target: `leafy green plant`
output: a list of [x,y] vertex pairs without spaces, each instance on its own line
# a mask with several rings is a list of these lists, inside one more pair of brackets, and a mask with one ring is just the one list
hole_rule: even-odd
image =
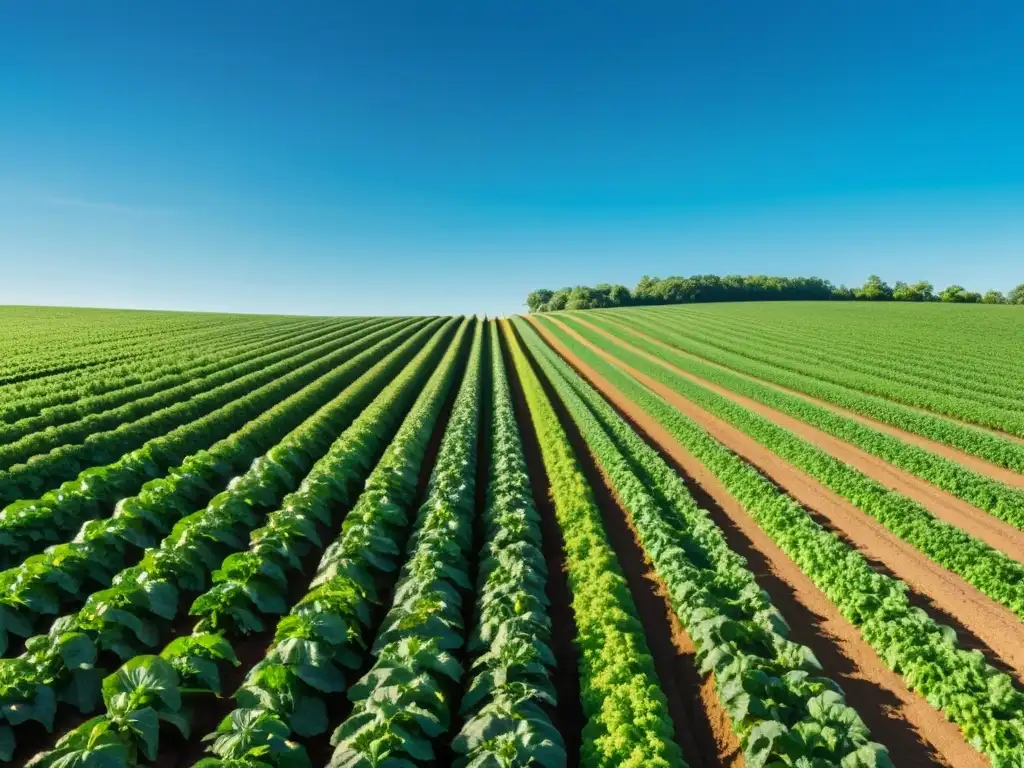
[[[29,680],[52,688],[58,699],[65,699],[87,712],[94,708],[95,696],[90,684],[50,651],[55,633],[78,633],[88,640],[93,650],[112,650],[125,660],[140,652],[158,647],[162,635],[178,613],[179,583],[195,586],[223,555],[244,547],[244,535],[255,527],[264,509],[271,509],[288,489],[295,488],[313,456],[326,449],[337,429],[379,391],[401,369],[427,337],[435,334],[438,323],[424,328],[422,337],[413,335],[294,431],[279,445],[253,464],[248,472],[231,482],[227,490],[215,497],[205,509],[178,521],[158,549],[147,551],[139,565],[121,571],[110,588],[91,594],[80,611],[57,621],[48,635],[29,639],[21,661],[29,662]],[[428,367],[429,357],[420,356],[420,366]],[[12,660],[0,659],[0,673]],[[300,400],[314,395],[309,392],[294,396]],[[18,701],[9,698],[0,703],[7,706]],[[443,332],[435,343],[447,336]]]
[[[743,560],[729,549],[722,533],[694,501],[681,480],[653,449],[646,445],[601,397],[541,341],[529,325],[516,321],[527,344],[573,418],[627,511],[642,545],[670,594],[672,607],[696,647],[700,673],[714,676],[718,697],[744,749],[745,762],[754,765],[800,765],[810,759],[838,765],[856,755],[872,754],[872,765],[892,765],[885,748],[873,742],[858,714],[846,705],[838,685],[826,676],[810,649],[787,640],[788,625],[757,584]],[[831,738],[812,741],[809,735],[830,728]]]
[[157,757],[160,723],[165,722],[177,728],[188,738],[188,722],[181,712],[182,700],[177,673],[171,664],[158,656],[144,655],[135,657],[103,681],[102,692],[107,713],[91,719],[61,737],[54,749],[32,761],[36,768],[73,765],[135,766],[141,762],[141,757],[151,760]]
[[483,517],[485,539],[477,579],[475,621],[468,644],[470,662],[469,677],[460,707],[463,724],[451,747],[462,756],[460,766],[518,766],[537,765],[547,768],[562,768],[567,760],[564,743],[544,708],[556,705],[550,673],[556,662],[549,646],[551,628],[546,593],[547,569],[541,549],[539,518],[534,505],[502,355],[497,323],[490,323],[492,409],[489,478]]
[[394,329],[387,326],[375,332],[323,343],[300,355],[236,380],[238,387],[250,381],[257,386],[243,398],[241,390],[225,400],[218,409],[204,415],[198,406],[190,421],[132,450],[123,446],[110,456],[90,458],[67,474],[75,478],[44,494],[51,481],[47,464],[68,464],[69,446],[0,473],[0,493],[19,500],[0,511],[0,556],[0,564],[10,567],[29,554],[40,551],[47,543],[58,541],[90,519],[104,519],[116,501],[137,493],[144,484],[184,461],[191,454],[245,426],[275,404],[325,375],[349,383],[424,324],[420,321]]
[[[685,351],[730,368],[814,397],[905,430],[951,446],[994,463],[1020,472],[1024,471],[1024,446],[989,432],[972,428],[938,416],[808,375],[778,367],[778,360],[760,361],[722,347],[721,341],[698,340],[685,335],[686,326],[673,323],[670,330],[660,326],[650,326],[643,315],[637,316],[630,310],[629,325]],[[588,313],[588,320],[618,335],[624,329],[620,322],[605,326],[606,318],[599,313]],[[756,348],[756,344],[744,345],[744,353]],[[743,337],[748,333],[745,329],[731,338]],[[907,355],[908,349],[900,349],[900,355]]]
[[457,691],[463,670],[451,652],[463,647],[462,600],[469,587],[467,556],[472,546],[472,527],[482,379],[483,337],[482,326],[477,324],[466,370],[430,478],[426,500],[420,508],[408,546],[408,558],[401,571],[390,608],[371,648],[376,660],[368,673],[348,690],[353,712],[334,732],[332,766],[388,766],[413,765],[434,759],[433,742],[445,734],[451,725],[454,706],[453,691]]
[[577,324],[572,327],[589,340],[605,347],[616,357],[655,379],[741,430],[766,447],[849,501],[938,564],[950,570],[1024,619],[1024,565],[950,524],[935,517],[922,505],[874,480],[803,439],[724,397],[677,374],[625,347],[614,344]]
[[551,486],[556,515],[565,540],[566,563],[580,652],[581,703],[588,722],[584,728],[582,763],[587,766],[684,766],[678,746],[672,741],[672,727],[667,707],[626,581],[607,538],[592,494],[556,414],[514,333],[505,334],[530,411]]
[[576,355],[647,412],[714,473],[764,531],[829,598],[888,666],[898,672],[908,685],[960,728],[969,742],[996,765],[1007,766],[1024,761],[1024,693],[1017,689],[1010,677],[989,665],[979,651],[968,651],[959,645],[955,632],[936,623],[925,611],[911,606],[903,584],[874,570],[869,562],[820,525],[802,507],[777,489],[770,481],[694,423],[615,366],[564,335],[559,338]]
[[[425,457],[428,442],[453,382],[471,324],[464,323],[408,412],[391,443],[365,483],[365,488],[344,522],[341,535],[325,550],[309,591],[277,625],[274,641],[266,656],[248,674],[236,696],[240,712],[263,713],[281,728],[284,739],[293,731],[305,737],[325,732],[327,728],[326,699],[344,689],[349,675],[362,664],[368,650],[364,634],[369,632],[372,605],[380,602],[397,575],[399,551],[394,542],[403,538],[411,520],[410,508],[415,498],[419,466]],[[344,457],[360,453],[358,446],[386,437],[376,435],[380,417],[395,418],[395,404],[407,395],[402,390],[414,392],[420,379],[407,370],[384,391],[364,418],[354,423],[339,442],[337,458],[323,466],[323,478],[344,478],[350,475],[352,459]],[[219,731],[222,735],[242,726],[237,718],[224,720]],[[312,473],[303,487],[313,494],[322,484]],[[281,507],[301,514],[305,505],[297,503]],[[270,763],[287,756],[282,752],[266,757]],[[267,538],[253,534],[253,542],[262,547]],[[288,557],[276,558],[284,569]]]

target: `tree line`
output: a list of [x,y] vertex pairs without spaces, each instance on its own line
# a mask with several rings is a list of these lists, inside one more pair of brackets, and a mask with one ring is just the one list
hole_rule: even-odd
[[855,288],[834,285],[829,281],[814,277],[777,277],[761,275],[696,275],[689,277],[643,277],[631,292],[626,286],[608,284],[568,287],[557,290],[539,289],[529,293],[525,302],[531,313],[564,310],[587,309],[645,305],[777,300],[798,301],[802,300],[893,301],[1004,304],[1024,305],[1024,284],[1018,285],[1006,294],[993,290],[982,293],[968,291],[960,285],[952,285],[937,293],[932,283],[925,281],[910,283],[898,281],[891,286],[876,275],[870,275],[862,286]]

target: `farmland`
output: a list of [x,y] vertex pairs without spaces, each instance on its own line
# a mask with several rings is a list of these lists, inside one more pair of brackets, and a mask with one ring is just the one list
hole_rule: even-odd
[[299,317],[6,307],[0,315],[0,763],[43,767],[370,768],[541,766],[1024,766],[1024,328],[1024,311],[1012,306],[819,302],[744,302],[561,311],[496,320],[468,317]]

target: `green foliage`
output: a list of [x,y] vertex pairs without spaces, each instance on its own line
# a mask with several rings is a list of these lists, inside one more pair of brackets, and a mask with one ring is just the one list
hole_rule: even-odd
[[590,341],[609,351],[618,359],[641,371],[744,432],[874,518],[894,534],[919,550],[935,562],[957,574],[982,592],[1024,618],[1024,566],[956,527],[933,516],[924,506],[892,490],[769,420],[623,346],[617,344],[570,320],[568,324]]
[[893,291],[888,284],[881,280],[878,275],[870,275],[867,280],[861,288],[854,291],[855,299],[871,301],[888,300],[893,298]]
[[475,625],[469,639],[470,675],[460,707],[464,723],[452,746],[463,757],[459,765],[527,766],[532,764],[553,768],[566,766],[565,744],[541,705],[556,704],[549,669],[554,666],[554,656],[549,646],[551,629],[545,585],[548,577],[541,546],[539,517],[533,503],[501,349],[497,323],[491,323],[491,383],[492,411],[489,480],[483,517],[485,540],[478,571]]
[[1015,765],[1024,759],[1024,694],[1014,686],[1012,678],[990,666],[979,651],[967,651],[958,644],[955,632],[936,623],[925,611],[911,606],[903,584],[876,571],[862,556],[816,522],[807,512],[748,464],[711,437],[707,432],[613,365],[563,335],[562,340],[577,355],[652,416],[719,479],[757,523],[838,608],[886,664],[902,676],[910,689],[920,694],[962,730],[966,739],[995,765]]
[[923,302],[935,300],[934,287],[930,282],[924,281],[917,282],[909,285],[905,282],[897,281],[894,286],[892,293],[892,299],[898,301],[910,301]]
[[588,722],[584,728],[582,763],[587,766],[627,766],[631,768],[681,766],[685,764],[672,737],[672,726],[635,607],[625,579],[605,533],[593,497],[554,410],[514,335],[506,335],[537,435],[552,492],[557,517],[565,542],[566,564],[577,631],[576,643],[580,650],[581,703]]
[[[626,342],[706,381],[762,403],[808,423],[885,460],[947,491],[1017,527],[1024,529],[1024,492],[966,469],[959,464],[901,440],[877,429],[841,415],[801,398],[686,354],[678,353],[629,330],[627,326],[604,323],[600,318],[591,316],[592,324],[609,331]],[[664,336],[653,329],[649,335]]]
[[[621,307],[636,305],[652,305],[760,301],[808,301],[847,300],[928,302],[935,301],[1002,303],[999,292],[989,291],[984,300],[980,294],[966,291],[960,286],[951,286],[936,297],[932,283],[925,281],[909,284],[898,280],[892,288],[877,275],[870,275],[862,287],[851,289],[819,278],[725,275],[710,275],[674,276],[663,278],[642,277],[633,291],[621,285],[600,284],[593,287],[579,286],[557,290],[539,289],[528,293],[526,304],[530,313]],[[1010,292],[1018,299],[1007,302],[1024,304],[1024,284]]]
[[[447,333],[437,331],[446,321],[431,322],[371,366],[365,374],[341,392],[330,376],[281,403],[282,412],[302,418],[302,408],[320,405],[316,413],[296,428],[211,501],[205,509],[177,521],[158,548],[147,550],[140,563],[115,575],[110,588],[91,593],[78,613],[58,619],[48,634],[28,639],[25,654],[19,659],[0,659],[0,676],[9,664],[26,662],[25,679],[44,686],[56,697],[89,711],[95,706],[94,675],[91,662],[76,670],[67,657],[53,651],[67,634],[84,637],[94,657],[96,650],[111,650],[126,661],[157,645],[178,613],[179,584],[193,590],[204,587],[205,572],[228,554],[244,547],[245,534],[254,528],[265,510],[273,509],[284,494],[296,488],[309,466],[330,446],[333,436],[388,384],[419,351],[416,368],[428,370],[436,351],[443,348]],[[167,648],[183,674],[189,673],[213,692],[220,683],[207,662],[230,661],[230,656],[200,642],[183,649]],[[93,552],[93,557],[115,555],[117,548]],[[27,689],[16,693],[28,699],[36,694]],[[53,570],[60,573],[61,561],[56,561]],[[277,415],[264,415],[259,418],[276,419]],[[179,661],[186,651],[190,660]],[[422,346],[432,336],[433,343]]]
[[977,303],[981,302],[982,298],[981,294],[974,292],[970,292],[961,286],[957,285],[951,285],[942,291],[939,295],[940,300],[944,302],[955,303]]
[[[800,765],[809,758],[834,766],[867,749],[878,756],[878,765],[892,765],[883,747],[871,742],[867,729],[857,714],[845,704],[838,685],[825,676],[811,650],[787,640],[788,626],[739,557],[729,549],[722,533],[692,499],[678,475],[577,374],[543,344],[532,329],[520,320],[517,326],[573,418],[626,509],[657,574],[670,592],[673,608],[696,647],[701,673],[714,675],[718,696],[745,751],[745,762],[752,765]],[[807,735],[827,730],[836,736],[811,743]]]
[[[283,740],[292,732],[306,737],[327,731],[326,701],[346,688],[346,676],[364,662],[372,606],[387,594],[397,575],[399,551],[394,542],[405,538],[411,519],[420,465],[426,453],[427,445],[455,376],[471,324],[464,323],[435,369],[436,351],[445,346],[437,342],[422,353],[418,366],[407,368],[341,438],[319,469],[321,479],[351,477],[354,464],[366,463],[367,457],[355,458],[361,451],[373,455],[375,441],[386,440],[388,432],[374,433],[391,419],[401,418],[408,396],[420,392],[345,520],[340,537],[326,549],[308,593],[277,624],[274,642],[264,658],[250,671],[236,697],[241,707],[220,725],[218,739],[229,736],[259,714]],[[293,546],[282,538],[278,556],[259,549],[284,571],[299,567],[285,552]],[[299,500],[281,507],[298,517],[309,511]],[[302,486],[311,493],[322,484],[313,472]],[[241,759],[238,752],[219,751],[215,740],[214,751],[223,759]],[[268,762],[277,765],[292,752],[275,752]],[[262,547],[268,539],[257,533],[252,537],[255,546]],[[425,387],[418,391],[425,371],[430,375]]]
[[[284,399],[325,376],[342,387],[369,369],[380,357],[410,336],[423,323],[415,323],[394,328],[387,326],[368,334],[355,333],[318,345],[307,352],[235,380],[225,389],[194,398],[176,407],[188,420],[178,427],[169,422],[161,427],[164,432],[140,446],[134,436],[140,428],[137,423],[124,425],[111,432],[92,435],[80,445],[66,445],[0,473],[0,489],[6,488],[17,501],[0,512],[0,564],[9,567],[54,541],[59,541],[91,519],[103,520],[117,501],[141,492],[147,484],[213,442],[231,455],[232,446],[222,445],[235,430],[244,430]],[[45,494],[53,482],[79,475]],[[178,474],[193,468],[181,466]]]
[[465,631],[462,625],[462,601],[470,586],[467,558],[471,547],[482,380],[483,341],[482,325],[476,325],[468,366],[446,427],[431,476],[426,499],[418,512],[391,605],[371,648],[376,660],[368,673],[348,690],[353,709],[331,738],[336,747],[330,766],[414,765],[434,760],[433,741],[448,731],[453,713],[452,688],[457,689],[463,670],[451,653],[465,644]]
[[[963,376],[950,378],[950,366],[939,360],[939,370],[921,368],[921,376],[933,377],[927,387],[918,380],[917,367],[906,363],[922,333],[936,333],[924,327],[887,355],[878,350],[879,342],[851,348],[864,353],[843,352],[835,338],[844,334],[835,314],[826,314],[820,323],[831,322],[819,343],[806,332],[796,337],[763,332],[740,323],[722,328],[718,321],[706,323],[692,312],[681,317],[677,309],[645,309],[587,314],[587,321],[616,334],[639,331],[704,359],[811,396],[948,445],[1019,472],[1024,472],[1024,446],[1003,437],[928,413],[924,409],[1009,432],[1024,434],[1020,395],[1024,388],[1024,374],[1010,370],[995,373],[995,383],[965,383]],[[989,369],[1012,352],[1014,342],[1024,343],[1024,334],[1013,335],[1012,324],[978,323],[966,339],[968,347],[985,345],[987,336],[1007,338],[1007,344],[983,349]],[[881,305],[870,310],[887,314],[862,324],[850,323],[845,335],[856,334],[872,340],[907,319],[904,314],[892,315]],[[933,309],[958,313],[951,320],[955,327],[970,319],[949,307],[937,306]],[[960,364],[975,382],[985,376],[966,362]],[[943,342],[947,346],[961,340],[951,329]],[[794,322],[787,314],[774,317],[775,322]],[[899,307],[903,312],[925,308]],[[822,314],[808,313],[809,318],[822,318]],[[884,366],[885,376],[879,376],[879,366]]]

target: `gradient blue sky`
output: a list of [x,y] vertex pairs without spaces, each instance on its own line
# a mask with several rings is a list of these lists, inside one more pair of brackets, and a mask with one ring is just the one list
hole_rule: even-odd
[[1024,3],[841,0],[620,2],[184,2],[0,0],[0,302],[335,314],[518,311],[529,288],[616,281],[632,286],[642,274],[740,273],[811,274],[853,285],[875,271],[884,277],[1007,290],[1024,277]]

